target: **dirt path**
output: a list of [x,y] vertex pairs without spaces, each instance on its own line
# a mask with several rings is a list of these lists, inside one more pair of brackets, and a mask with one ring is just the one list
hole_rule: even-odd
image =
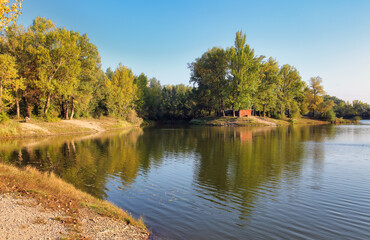
[[72,124],[76,125],[80,127],[91,129],[91,130],[99,132],[105,131],[105,129],[101,127],[97,124],[93,122],[80,120],[62,120],[63,123]]
[[261,117],[250,117],[253,118],[256,122],[260,123],[270,126],[277,126],[277,124],[271,121],[269,121]]

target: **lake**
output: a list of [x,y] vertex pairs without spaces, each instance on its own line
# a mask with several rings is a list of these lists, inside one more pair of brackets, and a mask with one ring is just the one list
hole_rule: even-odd
[[156,128],[136,129],[86,136],[55,137],[23,140],[0,141],[0,161],[20,166],[31,165],[43,171],[53,171],[62,178],[94,196],[108,200],[131,213],[135,217],[143,216],[145,223],[153,233],[152,239],[370,239],[370,121],[363,121],[358,125],[299,126],[274,128],[165,126]]

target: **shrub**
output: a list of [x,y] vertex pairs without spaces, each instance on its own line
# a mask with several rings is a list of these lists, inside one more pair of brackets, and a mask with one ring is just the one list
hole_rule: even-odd
[[142,119],[138,117],[136,111],[132,109],[128,112],[126,119],[129,122],[135,124],[140,124],[142,123]]
[[46,114],[46,116],[44,116],[44,120],[47,122],[57,122],[61,120],[56,116],[56,115],[49,112],[49,113]]
[[362,119],[360,116],[355,116],[353,119],[353,121],[358,122]]
[[5,123],[9,121],[9,118],[5,112],[1,112],[3,113],[0,113],[0,123]]
[[333,122],[336,120],[336,115],[332,109],[331,109],[327,111],[325,115],[325,119],[328,121]]

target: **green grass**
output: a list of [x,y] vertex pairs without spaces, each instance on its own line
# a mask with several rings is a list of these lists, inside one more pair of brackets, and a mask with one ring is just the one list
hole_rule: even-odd
[[20,127],[19,122],[12,120],[8,120],[10,121],[7,121],[0,123],[0,137],[8,137],[17,136],[19,135],[21,130]]

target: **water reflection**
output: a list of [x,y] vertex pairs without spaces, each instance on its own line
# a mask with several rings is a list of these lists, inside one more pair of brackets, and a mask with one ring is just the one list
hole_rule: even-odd
[[[1,149],[1,159],[5,162],[10,162],[18,166],[31,165],[43,171],[51,171],[81,189],[101,198],[107,197],[106,188],[107,175],[119,175],[124,186],[128,186],[135,181],[139,171],[144,175],[153,167],[161,166],[167,155],[196,155],[193,183],[203,185],[210,191],[207,193],[216,197],[226,193],[232,193],[239,194],[244,201],[243,205],[250,206],[255,196],[254,189],[265,182],[272,184],[277,184],[280,176],[284,173],[289,180],[299,177],[301,162],[304,152],[301,142],[310,141],[321,142],[324,134],[318,134],[317,129],[308,127],[272,128],[175,128],[171,127],[158,129],[146,129],[144,135],[142,129],[133,129],[125,132],[102,134],[94,136],[57,137],[45,139],[34,139],[30,141],[19,140],[3,142]],[[323,161],[321,145],[315,145],[313,152],[315,161]]]
[[[323,188],[327,158],[327,143],[337,143],[339,133],[348,138],[353,134],[361,135],[364,130],[342,128],[334,126],[304,127],[296,126],[279,128],[183,127],[168,126],[160,128],[136,129],[93,136],[78,136],[43,139],[7,141],[0,145],[0,160],[20,166],[31,165],[43,171],[52,171],[75,186],[100,198],[107,198],[122,207],[129,210],[136,216],[145,215],[148,225],[152,228],[155,237],[174,239],[238,239],[247,237],[254,238],[264,238],[270,234],[284,238],[291,238],[299,232],[305,236],[310,236],[316,234],[312,226],[312,233],[308,233],[313,218],[309,202],[301,206],[302,196],[311,196]],[[289,221],[300,221],[300,225],[286,226],[279,220],[287,217],[287,211],[291,214]],[[320,211],[316,217],[320,219]],[[309,190],[305,188],[308,184]]]

